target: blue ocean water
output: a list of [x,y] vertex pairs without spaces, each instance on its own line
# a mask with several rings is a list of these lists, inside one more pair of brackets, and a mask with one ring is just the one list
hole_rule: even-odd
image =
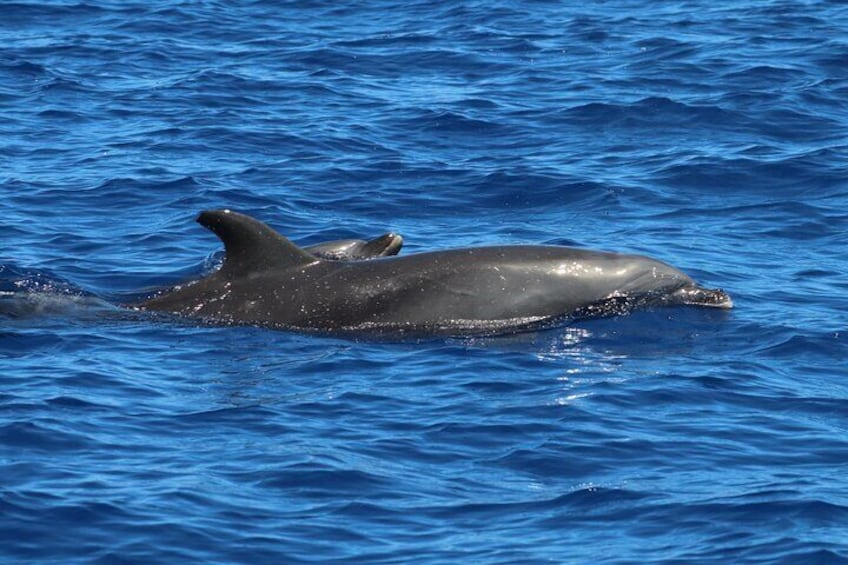
[[[848,563],[848,6],[838,1],[515,2],[289,2],[59,0],[0,3],[0,561],[7,563]],[[725,288],[736,301],[734,311],[665,308],[512,336],[395,343],[313,336],[247,327],[206,327],[127,313],[110,303],[199,274],[213,264],[219,241],[192,221],[201,209],[221,207],[249,212],[303,243],[397,231],[407,238],[403,253],[470,245],[510,243],[566,244],[648,254],[678,266],[708,286]]]

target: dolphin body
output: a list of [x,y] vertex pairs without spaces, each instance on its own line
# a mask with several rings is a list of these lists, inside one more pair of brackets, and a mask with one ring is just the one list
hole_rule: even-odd
[[265,224],[248,216],[228,210],[203,211],[196,220],[216,234],[224,243],[226,256],[221,268],[205,278],[177,286],[136,305],[141,310],[166,312],[219,324],[246,324],[305,331],[467,335],[503,333],[543,328],[579,318],[607,316],[625,313],[637,307],[683,304],[727,308],[733,303],[725,291],[702,288],[683,272],[660,261],[646,257],[555,246],[505,246],[456,249],[361,261],[332,261],[319,258],[297,246]]

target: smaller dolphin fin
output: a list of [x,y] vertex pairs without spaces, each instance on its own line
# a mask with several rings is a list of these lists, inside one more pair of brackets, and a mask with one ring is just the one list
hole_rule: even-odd
[[211,210],[201,212],[197,218],[197,222],[215,233],[222,241],[225,247],[226,257],[220,272],[226,276],[315,263],[318,259],[295,245],[283,236],[264,223],[249,216],[229,210]]

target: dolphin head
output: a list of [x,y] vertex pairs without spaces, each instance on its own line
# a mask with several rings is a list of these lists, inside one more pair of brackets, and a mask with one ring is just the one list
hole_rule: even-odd
[[622,286],[621,290],[632,295],[641,295],[646,297],[646,302],[651,303],[655,301],[667,304],[680,304],[720,308],[733,308],[733,301],[726,292],[720,289],[709,289],[702,287],[686,274],[672,266],[651,258],[639,256],[619,256],[627,259],[628,264],[632,267]]

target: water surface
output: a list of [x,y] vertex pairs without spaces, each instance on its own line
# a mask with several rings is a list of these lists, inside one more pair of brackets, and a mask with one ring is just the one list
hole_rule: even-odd
[[[12,563],[202,562],[207,563],[588,563],[848,563],[848,372],[846,364],[848,241],[848,9],[840,2],[601,2],[365,2],[352,7],[320,2],[75,2],[6,2],[0,9],[0,537],[0,560]],[[663,309],[509,337],[390,342],[310,336],[253,328],[218,328],[125,313],[109,303],[195,275],[213,265],[219,241],[192,221],[199,210],[223,207],[251,213],[303,244],[396,231],[406,236],[405,253],[458,246],[508,243],[565,244],[652,255],[733,294],[735,310]]]

